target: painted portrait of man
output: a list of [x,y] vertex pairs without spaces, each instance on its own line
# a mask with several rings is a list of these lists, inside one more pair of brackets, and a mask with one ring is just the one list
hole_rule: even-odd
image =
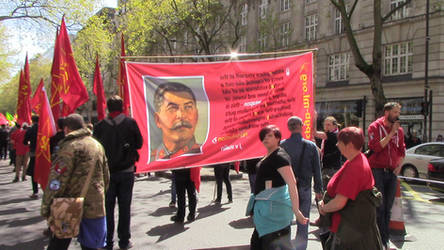
[[181,82],[169,79],[157,82],[156,86],[153,86],[154,93],[152,99],[151,125],[152,129],[150,137],[152,139],[150,143],[151,153],[150,161],[162,159],[170,159],[184,154],[188,155],[201,153],[201,148],[202,138],[199,142],[196,138],[196,131],[199,121],[199,107],[197,98],[191,87]]

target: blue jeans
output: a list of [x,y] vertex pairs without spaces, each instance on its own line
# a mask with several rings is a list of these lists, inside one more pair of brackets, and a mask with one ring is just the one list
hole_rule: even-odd
[[382,194],[383,198],[383,202],[381,206],[377,208],[377,222],[381,236],[381,238],[383,245],[386,245],[389,240],[389,225],[391,213],[391,209],[393,204],[396,192],[397,184],[397,176],[390,171],[384,171],[384,169],[379,169],[373,168],[372,170],[375,182],[375,185]]
[[256,175],[257,174],[248,174],[250,187],[251,193],[254,193],[255,189]]
[[[311,187],[304,187],[298,186],[299,205],[299,209],[301,212],[305,217],[309,218],[310,212],[312,191],[311,193]],[[308,238],[308,222],[305,226],[297,222],[296,244],[296,250],[304,250],[307,248]]]
[[106,193],[105,201],[107,230],[107,247],[113,246],[113,238],[115,225],[114,220],[114,213],[116,201],[117,198],[119,213],[118,226],[117,230],[119,241],[119,245],[122,249],[127,246],[131,237],[130,230],[131,205],[134,182],[134,172],[118,172],[110,174],[110,180],[109,187]]

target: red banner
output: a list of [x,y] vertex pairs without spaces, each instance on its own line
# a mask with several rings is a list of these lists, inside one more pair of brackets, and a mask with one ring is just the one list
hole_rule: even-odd
[[97,54],[96,59],[96,63],[94,75],[94,80],[93,91],[97,98],[96,101],[96,106],[98,119],[99,121],[104,119],[106,114],[106,103],[104,90],[103,83],[100,70],[100,66],[98,56]]
[[290,136],[286,123],[289,117],[295,115],[300,117],[304,120],[303,136],[311,140],[312,116],[314,108],[313,87],[313,53],[306,53],[301,55],[270,59],[204,63],[181,63],[177,64],[126,62],[132,114],[138,124],[144,138],[144,142],[137,167],[137,172],[155,171],[186,167],[193,167],[256,158],[265,155],[266,151],[259,138],[260,129],[271,123],[280,127],[284,139]]

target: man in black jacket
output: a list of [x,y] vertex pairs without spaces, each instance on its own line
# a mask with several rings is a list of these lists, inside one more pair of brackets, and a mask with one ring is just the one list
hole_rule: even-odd
[[132,247],[130,230],[130,211],[134,181],[135,162],[137,162],[139,156],[137,150],[142,147],[143,141],[139,128],[135,120],[122,114],[123,106],[123,100],[118,96],[114,96],[107,100],[107,107],[109,112],[108,117],[96,124],[94,128],[94,137],[98,139],[104,147],[108,162],[110,173],[110,182],[108,190],[106,193],[105,202],[107,221],[107,241],[106,249],[113,249],[114,221],[114,211],[116,200],[118,200],[119,216],[118,229],[119,245],[120,249],[127,249]]
[[30,146],[30,150],[29,155],[30,155],[30,159],[27,170],[27,174],[31,176],[33,194],[29,197],[33,199],[38,199],[38,184],[35,180],[34,177],[35,155],[36,148],[37,144],[38,126],[39,117],[35,115],[34,114],[31,118],[32,122],[32,126],[26,132],[25,137],[23,143],[24,145],[28,145]]

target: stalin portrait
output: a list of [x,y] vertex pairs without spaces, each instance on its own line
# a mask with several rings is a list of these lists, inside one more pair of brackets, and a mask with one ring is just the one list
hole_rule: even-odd
[[154,118],[155,124],[160,130],[162,134],[161,144],[156,149],[151,151],[151,159],[155,160],[162,159],[170,159],[183,154],[195,154],[201,152],[201,145],[196,142],[195,134],[196,126],[198,122],[198,111],[196,103],[196,98],[191,88],[181,83],[175,82],[167,82],[159,85],[155,91],[153,103],[154,107]]

